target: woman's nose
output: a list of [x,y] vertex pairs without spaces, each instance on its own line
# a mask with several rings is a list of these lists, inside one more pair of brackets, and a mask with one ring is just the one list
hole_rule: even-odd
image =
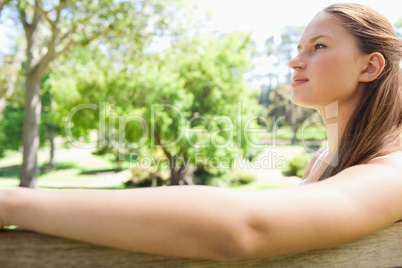
[[301,59],[300,55],[295,56],[293,59],[290,60],[288,66],[289,64],[289,67],[295,70],[298,69],[305,69],[306,67],[306,62]]

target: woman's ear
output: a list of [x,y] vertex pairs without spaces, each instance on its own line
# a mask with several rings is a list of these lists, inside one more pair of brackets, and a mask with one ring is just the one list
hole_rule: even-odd
[[367,55],[365,68],[361,73],[359,77],[359,82],[370,82],[375,80],[382,72],[385,66],[385,60],[382,54],[378,52],[374,52],[368,55]]

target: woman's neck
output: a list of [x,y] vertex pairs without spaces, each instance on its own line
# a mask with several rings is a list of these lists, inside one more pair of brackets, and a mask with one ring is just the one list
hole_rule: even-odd
[[355,106],[350,103],[343,103],[336,101],[330,104],[317,108],[320,113],[327,130],[327,139],[329,150],[329,154],[333,156],[336,154],[341,137],[353,112]]
[[338,146],[343,133],[355,109],[359,103],[366,87],[365,83],[360,83],[357,87],[352,95],[348,98],[340,100],[335,101],[318,107],[317,109],[320,113],[327,130],[327,137],[329,150],[329,154],[335,157],[338,150]]

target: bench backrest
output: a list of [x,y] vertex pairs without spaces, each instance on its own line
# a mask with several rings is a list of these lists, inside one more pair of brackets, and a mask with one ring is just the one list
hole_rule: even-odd
[[219,262],[169,257],[135,253],[59,238],[21,230],[6,230],[0,231],[0,267],[133,267],[296,267],[402,267],[402,222],[398,222],[376,233],[355,241],[330,248],[292,254],[264,259],[258,259],[230,262]]

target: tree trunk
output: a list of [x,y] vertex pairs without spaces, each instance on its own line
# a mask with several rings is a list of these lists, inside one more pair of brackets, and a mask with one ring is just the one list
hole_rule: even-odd
[[293,131],[293,135],[292,139],[291,144],[295,144],[297,140],[296,135],[298,129],[296,121],[296,116],[297,111],[296,110],[296,106],[295,104],[291,104],[290,109],[290,123]]
[[49,133],[50,151],[50,156],[49,165],[51,168],[55,167],[55,158],[54,154],[55,150],[54,141],[54,127],[55,126],[51,125],[49,127]]
[[23,141],[23,162],[20,177],[20,186],[27,187],[36,188],[39,171],[37,157],[39,146],[39,127],[41,116],[41,103],[39,91],[42,78],[39,72],[33,70],[27,73],[24,112]]
[[179,185],[179,181],[180,181],[179,175],[174,167],[172,168],[170,168],[170,185]]
[[1,16],[1,12],[5,4],[5,1],[0,1],[0,14]]
[[296,126],[292,126],[293,134],[292,142],[290,143],[295,144],[297,140],[297,138],[296,136],[298,128]]
[[[182,164],[178,170],[177,170],[175,166],[176,165],[174,165],[170,167],[170,171],[171,175],[170,185],[183,185],[188,184],[185,179],[185,166],[183,165]],[[171,162],[170,164],[172,164]]]

